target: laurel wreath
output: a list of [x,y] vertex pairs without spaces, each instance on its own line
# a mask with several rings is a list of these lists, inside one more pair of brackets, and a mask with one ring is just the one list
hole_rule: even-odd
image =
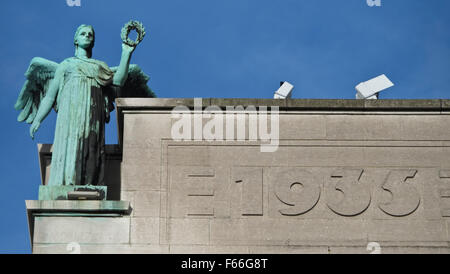
[[[133,47],[137,46],[143,39],[146,33],[143,24],[140,22],[131,20],[127,23],[126,23],[122,29],[121,34],[122,41],[126,44]],[[137,32],[137,37],[135,41],[131,40],[128,36],[133,29]]]

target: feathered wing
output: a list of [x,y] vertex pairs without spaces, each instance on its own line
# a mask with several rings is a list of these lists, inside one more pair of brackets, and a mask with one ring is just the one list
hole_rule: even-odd
[[[120,88],[120,92],[119,97],[150,98],[156,97],[155,93],[148,87],[147,82],[149,81],[150,77],[144,73],[138,65],[134,64],[130,64],[128,73],[128,77],[123,87]],[[116,73],[118,67],[112,67],[111,70]]]
[[18,117],[18,121],[21,122],[25,121],[31,124],[36,116],[40,104],[47,91],[51,81],[54,77],[57,68],[59,64],[55,62],[40,57],[36,57],[31,60],[29,67],[26,72],[25,75],[27,79],[23,86],[15,105],[15,110],[22,110]]

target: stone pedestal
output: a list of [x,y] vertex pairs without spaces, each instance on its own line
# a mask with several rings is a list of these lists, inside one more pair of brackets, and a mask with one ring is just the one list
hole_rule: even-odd
[[[106,252],[103,247],[105,245],[117,245],[129,243],[129,232],[130,220],[129,215],[131,211],[130,202],[116,201],[76,201],[61,200],[57,201],[26,201],[27,213],[29,222],[30,236],[32,244],[33,253],[69,253],[80,247],[80,253],[101,253]],[[85,251],[82,246],[90,246]],[[110,253],[114,253],[111,249]]]

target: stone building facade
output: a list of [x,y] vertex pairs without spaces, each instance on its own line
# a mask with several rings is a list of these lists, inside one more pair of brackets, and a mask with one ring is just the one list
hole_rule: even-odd
[[[200,114],[209,109],[217,111],[198,120],[202,129],[222,110],[224,115],[223,135],[234,138],[209,140],[202,135],[202,140],[175,140],[172,135],[180,116],[174,115],[175,106],[183,106],[192,117],[190,135],[196,138],[196,101],[192,99],[122,99],[117,100],[119,146],[108,146],[108,201],[27,201],[32,247],[34,253],[69,253],[75,245],[81,253],[370,253],[371,249],[385,253],[450,253],[450,100],[315,100],[293,99],[283,100],[261,99],[202,99]],[[259,111],[261,106],[268,107],[268,118],[274,117],[277,108],[279,134],[276,149],[271,152],[260,151],[265,140],[251,138],[250,120],[263,114],[247,112],[241,117],[247,126],[244,138],[237,138],[238,123],[227,124],[226,107],[242,106],[247,111],[251,105]],[[43,144],[39,148],[43,185],[48,178],[51,147]],[[275,122],[268,119],[266,131],[275,130]],[[233,134],[227,129],[231,125],[234,129]],[[219,136],[217,126],[213,133]],[[257,127],[261,137],[260,122]]]

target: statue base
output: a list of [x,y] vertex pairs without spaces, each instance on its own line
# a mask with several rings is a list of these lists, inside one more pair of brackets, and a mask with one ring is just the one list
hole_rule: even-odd
[[[131,211],[130,202],[126,201],[74,201],[76,200],[43,201],[27,200],[26,204],[30,237],[33,253],[75,253],[74,246],[82,245],[78,253],[114,253],[115,244],[124,243],[128,243],[128,238],[131,220],[130,217]],[[108,251],[103,249],[110,244],[113,247]]]
[[44,185],[39,187],[39,200],[106,200],[107,194],[107,186],[78,185],[74,185],[52,186]]

